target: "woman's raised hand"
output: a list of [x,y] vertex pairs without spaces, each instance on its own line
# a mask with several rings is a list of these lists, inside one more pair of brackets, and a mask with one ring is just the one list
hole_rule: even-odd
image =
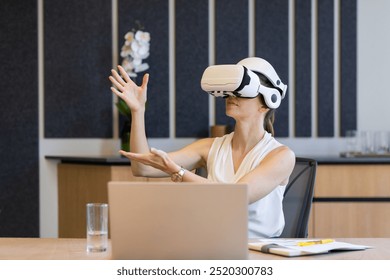
[[119,71],[121,75],[114,69],[110,70],[112,75],[108,78],[114,86],[111,87],[111,91],[126,102],[132,112],[143,110],[145,109],[145,105],[147,98],[147,86],[149,78],[149,74],[145,74],[143,78],[142,86],[137,86],[130,78],[122,66],[118,66]]

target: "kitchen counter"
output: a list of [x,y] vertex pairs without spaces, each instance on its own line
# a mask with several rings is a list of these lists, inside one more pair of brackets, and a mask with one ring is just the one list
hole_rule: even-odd
[[49,156],[45,156],[46,159],[58,160],[62,163],[77,164],[88,164],[109,165],[129,165],[130,163],[129,159],[119,156],[67,156],[55,155],[51,155]]
[[[312,156],[318,163],[311,218],[309,229],[309,237],[322,237],[326,236],[341,237],[390,237],[390,224],[383,222],[383,217],[390,216],[390,156],[361,157]],[[112,181],[138,181],[161,180],[157,178],[153,179],[149,178],[136,177],[132,175],[129,159],[118,156],[45,156],[49,160],[58,160],[59,228],[59,236],[68,238],[81,237],[85,236],[85,203],[90,202],[107,202],[107,182]],[[68,221],[72,221],[71,226]]]
[[[129,165],[130,163],[129,159],[119,156],[110,155],[106,156],[71,156],[51,155],[44,158],[49,159],[59,160],[63,163],[78,164],[87,164],[110,165]],[[316,160],[320,164],[386,164],[390,163],[390,155],[380,155],[376,156],[367,156],[352,157],[330,156],[302,156],[305,157],[312,158]]]

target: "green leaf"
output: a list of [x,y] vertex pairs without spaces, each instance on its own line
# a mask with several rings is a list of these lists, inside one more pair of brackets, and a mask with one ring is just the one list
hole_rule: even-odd
[[119,98],[117,103],[115,104],[118,109],[119,113],[126,117],[130,122],[131,120],[131,111],[125,102],[120,98]]

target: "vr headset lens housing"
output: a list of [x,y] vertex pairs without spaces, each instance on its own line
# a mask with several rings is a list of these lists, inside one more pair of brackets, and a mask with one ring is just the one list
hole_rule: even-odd
[[204,71],[201,81],[201,88],[205,91],[217,97],[234,96],[245,98],[253,98],[258,95],[260,86],[261,86],[259,77],[253,72],[241,65],[216,65],[210,66]]
[[[235,65],[215,65],[207,67],[202,75],[201,84],[201,88],[213,96],[220,97],[234,96],[244,98],[254,98],[260,94],[263,96],[266,104],[269,108],[274,109],[278,108],[285,95],[288,86],[282,83],[272,66],[267,62],[260,58],[249,58],[241,61]],[[261,84],[260,79],[257,72],[265,76],[275,87],[268,87]],[[249,68],[254,69],[254,71],[250,70]]]

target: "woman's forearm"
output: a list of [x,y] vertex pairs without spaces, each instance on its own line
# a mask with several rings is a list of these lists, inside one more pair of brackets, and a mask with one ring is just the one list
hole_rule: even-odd
[[130,135],[130,150],[131,152],[140,153],[145,153],[149,152],[150,148],[148,144],[145,129],[145,112],[144,110],[136,112],[132,112],[132,119]]
[[[140,110],[136,112],[132,112],[132,118],[130,136],[130,151],[136,153],[148,153],[150,149],[147,140],[145,129],[145,110]],[[137,162],[138,161],[131,161],[131,167],[134,175],[139,176],[143,176],[147,170],[152,168]]]

